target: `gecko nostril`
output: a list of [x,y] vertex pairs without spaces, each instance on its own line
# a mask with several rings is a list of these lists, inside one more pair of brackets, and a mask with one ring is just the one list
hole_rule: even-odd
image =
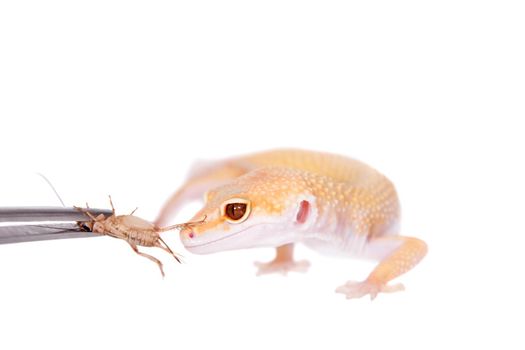
[[191,228],[185,227],[187,228],[183,228],[180,232],[180,236],[182,239],[186,238],[190,238],[190,239],[194,238],[195,234],[193,230]]
[[196,237],[195,236],[195,234],[192,229],[188,229],[186,232],[186,235],[190,238]]

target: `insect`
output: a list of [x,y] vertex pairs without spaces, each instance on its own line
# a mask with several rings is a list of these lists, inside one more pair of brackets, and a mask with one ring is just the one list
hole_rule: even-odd
[[162,249],[170,254],[180,263],[180,259],[171,249],[160,236],[161,232],[193,226],[204,222],[205,218],[201,221],[197,222],[191,222],[159,228],[150,222],[133,215],[137,209],[133,210],[129,215],[116,215],[115,209],[112,200],[110,195],[109,199],[112,210],[112,215],[106,218],[104,214],[100,214],[96,217],[89,212],[89,207],[86,202],[86,209],[75,207],[76,209],[85,213],[91,220],[87,222],[77,222],[82,230],[109,236],[124,240],[130,245],[134,252],[154,262],[159,266],[162,276],[165,276],[162,262],[153,256],[139,251],[138,246],[151,247],[157,247]]

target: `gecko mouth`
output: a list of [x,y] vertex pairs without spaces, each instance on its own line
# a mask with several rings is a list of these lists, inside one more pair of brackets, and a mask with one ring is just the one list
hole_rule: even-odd
[[212,244],[229,238],[237,235],[249,229],[254,226],[251,226],[244,229],[225,236],[219,238],[214,240],[200,243],[196,244],[184,244],[184,241],[183,243],[186,248],[194,248],[206,246]]
[[261,223],[259,224],[250,226],[245,228],[241,230],[225,236],[219,238],[214,240],[195,244],[187,244],[183,239],[183,245],[188,249],[197,248],[207,246],[227,239],[238,235],[256,226],[269,224],[267,223]]

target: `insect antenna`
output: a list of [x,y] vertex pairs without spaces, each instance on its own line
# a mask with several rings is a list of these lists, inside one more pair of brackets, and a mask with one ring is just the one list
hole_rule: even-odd
[[195,226],[203,224],[207,218],[207,215],[205,215],[203,219],[199,221],[193,222],[184,223],[186,224],[184,225],[191,226]]
[[204,224],[207,217],[206,214],[203,219],[199,221],[189,222],[184,223],[174,226],[179,226],[183,228],[194,226],[198,226],[199,225]]
[[172,230],[177,229],[184,229],[184,228],[192,226],[196,226],[204,223],[207,217],[208,216],[204,216],[204,217],[202,220],[193,222],[189,222],[178,224],[173,225],[161,228],[157,228],[157,229],[159,232],[163,232]]
[[55,188],[52,183],[48,180],[46,176],[45,176],[41,173],[37,173],[37,175],[38,175],[44,179],[51,188],[62,205],[64,208],[65,206],[65,205],[63,201]]

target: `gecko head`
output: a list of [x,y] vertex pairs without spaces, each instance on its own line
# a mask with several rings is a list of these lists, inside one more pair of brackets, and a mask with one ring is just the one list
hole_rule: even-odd
[[91,220],[87,221],[81,221],[77,222],[77,224],[80,229],[81,230],[86,232],[103,233],[105,229],[103,222],[107,219],[106,218],[104,214],[99,214],[98,216]]
[[202,254],[228,250],[267,246],[278,246],[295,241],[298,233],[309,228],[315,220],[317,213],[315,199],[310,193],[306,184],[299,171],[277,168],[263,168],[251,172],[208,192],[205,197],[206,202],[203,208],[193,217],[192,221],[206,220],[198,225],[188,226],[180,232],[182,242],[187,249],[193,253]]

